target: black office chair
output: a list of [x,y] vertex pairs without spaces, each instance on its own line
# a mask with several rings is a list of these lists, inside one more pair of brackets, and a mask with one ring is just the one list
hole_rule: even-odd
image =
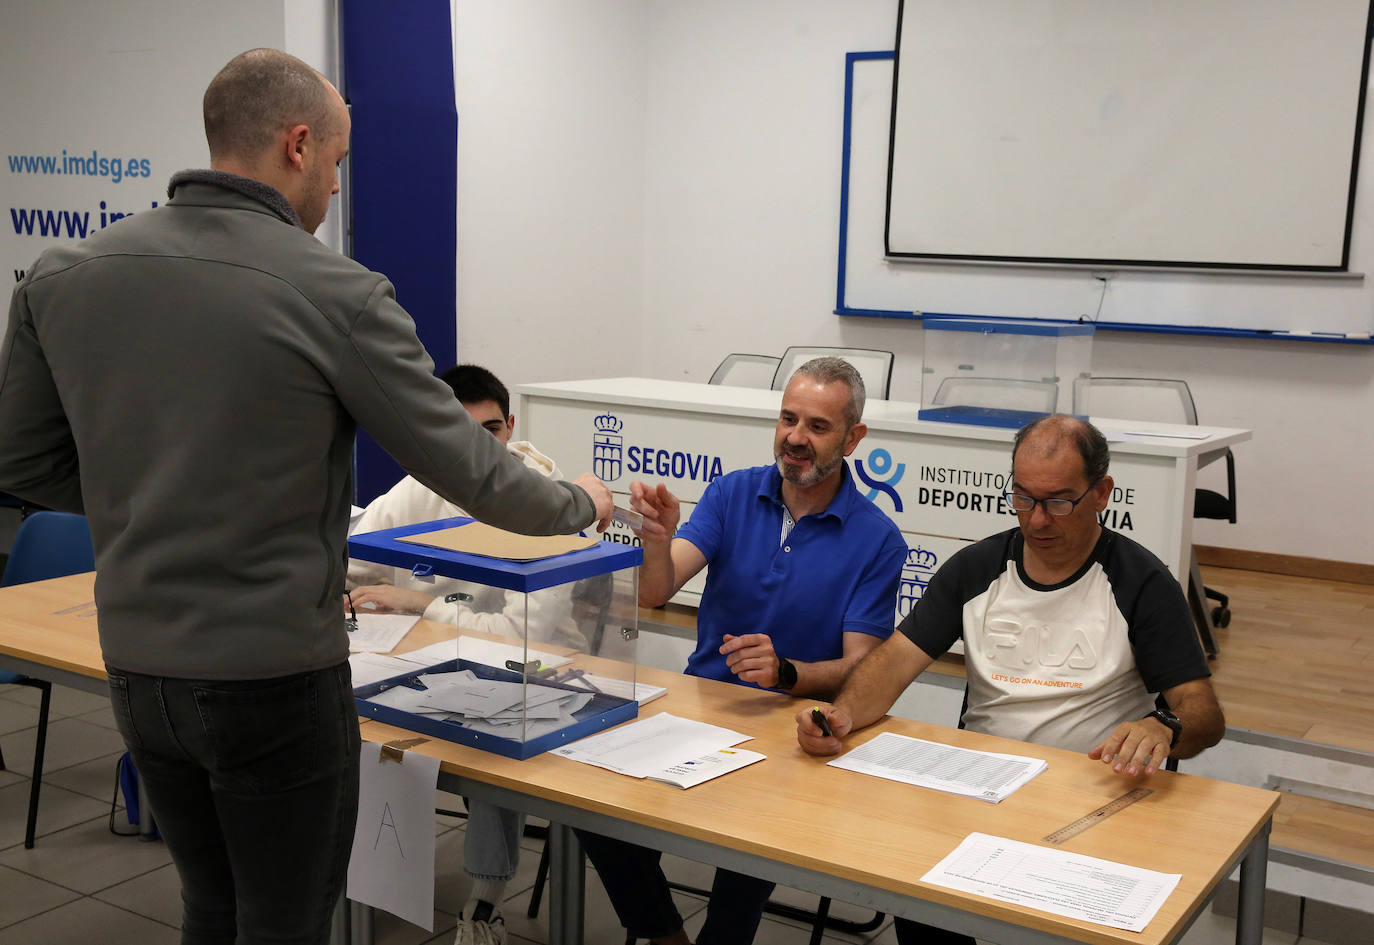
[[[1075,413],[1090,413],[1095,416],[1198,425],[1195,403],[1187,383],[1179,378],[1094,377],[1076,379],[1074,391]],[[1192,552],[1186,589],[1189,603],[1208,657],[1217,656],[1218,650],[1212,632],[1213,626],[1220,628],[1228,627],[1231,616],[1228,595],[1203,585],[1196,554]],[[1196,488],[1194,498],[1194,517],[1236,523],[1235,459],[1228,447],[1220,454],[1226,463],[1227,490],[1225,494],[1210,489]],[[1215,601],[1217,606],[1208,611],[1207,600]]]
[[[94,570],[94,554],[87,521],[83,516],[51,511],[36,511],[24,518],[17,532],[0,581],[0,586],[10,586]],[[32,849],[35,843],[36,821],[40,792],[51,696],[51,682],[0,669],[0,684],[14,684],[38,689],[41,695],[24,844],[26,849]],[[0,752],[0,770],[5,770],[4,755]]]

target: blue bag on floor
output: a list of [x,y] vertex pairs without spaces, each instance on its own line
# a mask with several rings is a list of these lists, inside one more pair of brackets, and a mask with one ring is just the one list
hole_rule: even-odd
[[[111,832],[121,836],[136,836],[141,832],[137,830],[127,832],[118,830],[114,826],[118,797],[122,793],[124,797],[128,824],[137,828],[141,821],[141,812],[137,771],[130,754],[126,750],[117,761],[115,794],[112,800],[109,824]],[[155,825],[150,838],[161,837]]]

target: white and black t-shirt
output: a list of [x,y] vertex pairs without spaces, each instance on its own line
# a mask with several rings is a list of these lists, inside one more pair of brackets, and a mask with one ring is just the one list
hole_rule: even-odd
[[961,550],[937,571],[915,608],[898,628],[931,657],[938,657],[963,636],[968,687],[961,725],[967,729],[1085,753],[1097,745],[1121,722],[1145,717],[1154,706],[1154,693],[1210,675],[1181,587],[1158,558],[1132,540],[1105,528],[1083,568],[1064,582],[1050,586],[1036,584],[1024,574],[1022,533],[1016,527]]

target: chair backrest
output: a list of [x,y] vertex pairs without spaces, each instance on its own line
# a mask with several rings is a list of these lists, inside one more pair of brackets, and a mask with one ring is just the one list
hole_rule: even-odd
[[871,349],[807,346],[790,346],[785,351],[779,363],[771,384],[773,390],[783,390],[794,372],[804,363],[815,358],[827,356],[839,357],[848,362],[858,371],[864,382],[866,399],[888,400],[894,357],[893,352]]
[[764,389],[769,389],[778,366],[780,359],[774,356],[742,353],[732,353],[727,355],[717,367],[707,382],[713,385],[724,385]]
[[95,570],[94,553],[87,520],[82,515],[40,510],[31,514],[22,521],[16,533],[0,582],[0,586],[9,586]]
[[1076,379],[1074,390],[1075,413],[1089,413],[1094,417],[1192,425],[1197,425],[1196,408],[1187,382],[1179,379],[1131,377],[1094,377]]
[[997,409],[1054,413],[1058,400],[1058,383],[1051,381],[1037,381],[1013,378],[968,376],[949,376],[941,381],[933,397],[932,405],[955,405]]

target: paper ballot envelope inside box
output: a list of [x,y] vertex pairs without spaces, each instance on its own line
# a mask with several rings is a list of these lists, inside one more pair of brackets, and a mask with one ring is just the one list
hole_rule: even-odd
[[581,536],[534,538],[511,535],[459,517],[349,537],[350,556],[397,568],[396,583],[419,577],[438,603],[389,656],[400,661],[385,669],[370,659],[355,694],[360,714],[437,737],[519,758],[529,757],[634,717],[637,713],[637,576],[643,553],[638,548]]

